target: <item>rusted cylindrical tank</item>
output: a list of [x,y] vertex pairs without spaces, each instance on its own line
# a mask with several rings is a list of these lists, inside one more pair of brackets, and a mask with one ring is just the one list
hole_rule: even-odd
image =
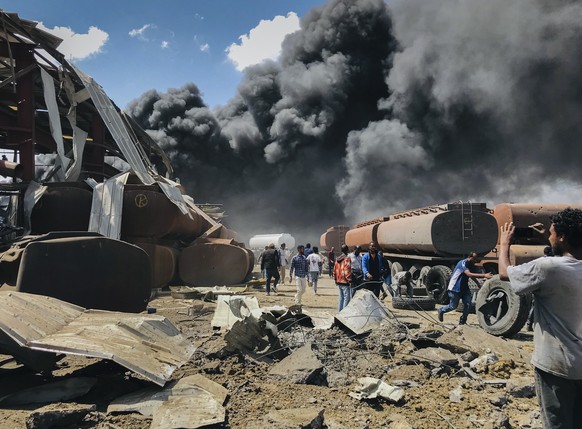
[[377,233],[380,223],[375,223],[377,224],[372,224],[354,228],[348,231],[345,236],[345,243],[352,251],[355,246],[360,245],[363,250],[368,250],[370,242],[377,242]]
[[166,238],[178,238],[185,239],[200,236],[208,227],[208,223],[200,216],[193,211],[190,211],[192,218],[182,214],[178,208],[156,186],[132,185],[126,185],[124,190],[122,220],[121,232],[122,238],[129,237]]
[[88,229],[92,200],[92,191],[90,187],[84,183],[72,182],[58,182],[46,184],[47,190],[35,205],[31,213],[31,234],[42,234],[54,231],[87,231]]
[[544,249],[548,246],[540,245],[520,245],[512,244],[510,247],[510,264],[514,266],[522,264],[538,258],[544,256]]
[[219,241],[214,242],[210,241],[205,243],[195,244],[183,249],[179,257],[178,266],[180,279],[185,283],[190,285],[199,286],[231,285],[242,283],[245,279],[249,271],[249,267],[251,262],[249,254],[246,249],[232,244],[225,244]]
[[384,251],[392,253],[449,256],[465,255],[472,251],[483,254],[491,250],[497,244],[497,224],[494,217],[486,211],[474,210],[470,212],[461,210],[451,210],[441,209],[424,213],[417,212],[410,216],[394,217],[387,221],[380,224],[377,233],[377,242]]
[[151,284],[152,288],[162,288],[168,285],[176,275],[179,254],[179,250],[171,246],[138,241],[132,243],[146,252],[150,260],[151,266]]
[[325,250],[329,251],[333,247],[338,251],[345,242],[345,238],[346,234],[350,229],[349,227],[342,225],[334,226],[327,229],[327,231],[321,235],[320,240],[320,250]]
[[[499,228],[506,223],[512,222],[516,228],[513,241],[514,244],[543,245],[548,245],[549,229],[551,222],[550,217],[558,212],[563,210],[569,207],[578,209],[582,209],[582,205],[566,204],[522,204],[505,203],[495,206],[493,215],[497,221]],[[542,223],[547,231],[544,234],[540,234],[529,226],[537,223]]]

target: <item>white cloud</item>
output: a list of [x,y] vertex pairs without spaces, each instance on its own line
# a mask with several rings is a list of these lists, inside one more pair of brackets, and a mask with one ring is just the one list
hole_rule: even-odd
[[207,43],[200,45],[200,51],[204,52],[208,52],[210,48],[209,44]]
[[241,71],[247,67],[261,62],[267,59],[277,59],[281,51],[281,44],[285,36],[299,29],[299,19],[296,13],[290,12],[286,17],[282,16],[277,16],[271,20],[261,20],[259,24],[248,33],[239,37],[240,44],[233,43],[225,50],[229,59],[233,62],[237,70]]
[[48,32],[64,40],[57,49],[70,61],[81,60],[101,52],[103,47],[107,41],[109,37],[108,33],[96,27],[91,26],[86,34],[80,34],[76,33],[69,27],[55,27],[51,29],[44,26],[40,21],[37,28]]
[[148,29],[152,28],[156,28],[151,24],[146,24],[141,27],[142,28],[137,29],[133,29],[128,33],[130,37],[137,37],[143,40],[147,40],[145,37],[145,33]]
[[162,40],[161,47],[163,49],[167,49],[169,46],[169,42],[164,40],[163,42]]

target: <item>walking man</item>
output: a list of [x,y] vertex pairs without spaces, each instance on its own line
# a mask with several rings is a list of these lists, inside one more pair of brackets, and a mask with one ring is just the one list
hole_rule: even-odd
[[330,251],[328,253],[328,263],[329,273],[329,277],[332,278],[333,274],[333,269],[335,262],[335,247],[331,247]]
[[463,312],[460,318],[459,325],[465,325],[471,308],[472,300],[472,293],[468,285],[469,278],[484,278],[488,279],[492,277],[492,273],[479,274],[471,271],[478,260],[478,256],[476,252],[470,252],[469,257],[458,262],[454,270],[448,285],[449,304],[438,309],[438,318],[440,322],[444,322],[444,314],[457,308],[460,299],[463,303]]
[[512,222],[501,227],[499,254],[499,273],[501,279],[510,280],[512,289],[518,294],[533,293],[535,301],[534,312],[534,351],[531,360],[535,368],[536,393],[540,403],[542,420],[545,428],[573,429],[582,427],[582,316],[580,310],[582,306],[582,210],[568,208],[551,217],[549,241],[555,257],[542,257],[518,266],[510,266],[509,255],[509,247],[515,231]]
[[319,253],[318,247],[314,246],[313,249],[313,253],[308,256],[307,259],[309,263],[309,272],[313,289],[315,295],[317,295],[317,289],[318,279],[320,274],[320,270],[323,262],[321,257]]
[[348,305],[351,298],[350,285],[352,277],[351,262],[350,258],[348,256],[348,246],[344,244],[341,248],[342,253],[336,258],[336,262],[334,266],[334,275],[336,284],[339,290],[338,307],[338,312],[339,312]]
[[275,279],[274,280],[273,287],[273,292],[277,294],[277,285],[280,279],[279,275],[280,259],[279,252],[275,249],[275,245],[273,243],[269,243],[267,250],[263,251],[263,256],[261,260],[261,270],[266,272],[266,292],[267,296],[270,295],[270,286],[271,278]]
[[283,285],[285,284],[285,279],[286,269],[289,263],[289,256],[290,252],[286,248],[286,244],[282,243],[279,250],[280,260],[280,284]]
[[307,285],[307,278],[309,270],[309,263],[307,259],[304,254],[304,246],[300,244],[297,248],[298,253],[292,258],[290,270],[290,275],[289,280],[291,284],[292,282],[294,272],[296,277],[296,282],[297,292],[295,296],[295,304],[301,305],[301,298],[306,289]]

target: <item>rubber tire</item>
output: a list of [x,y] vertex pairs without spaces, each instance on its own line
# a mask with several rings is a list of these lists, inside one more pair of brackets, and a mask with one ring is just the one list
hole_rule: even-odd
[[[469,288],[472,293],[472,303],[470,311],[471,315],[476,313],[475,307],[476,309],[476,298],[478,293],[480,289],[480,285],[478,281],[472,278],[470,278],[468,284]],[[459,300],[459,303],[455,311],[462,313],[464,309],[464,305],[462,301],[463,300]]]
[[[445,305],[449,303],[448,289],[448,284],[452,274],[452,272],[450,268],[443,265],[438,265],[431,268],[427,274],[426,279],[426,286],[429,297],[432,297],[437,303]],[[436,297],[434,294],[436,289],[440,289]],[[438,288],[431,287],[435,284],[439,284]]]
[[391,266],[391,277],[394,278],[395,274],[399,272],[404,271],[404,269],[401,263],[399,262],[393,262]]
[[395,309],[415,310],[419,310],[430,311],[435,309],[435,302],[432,298],[426,297],[392,297],[392,307]]
[[[511,337],[520,331],[526,323],[531,305],[531,294],[523,295],[517,295],[512,290],[509,282],[501,280],[498,276],[494,276],[483,284],[477,296],[476,307],[479,324],[485,331],[494,336]],[[496,311],[502,311],[501,317],[497,320],[493,320],[490,313],[491,308],[487,309],[483,307],[487,302],[487,297],[500,292],[503,294]]]

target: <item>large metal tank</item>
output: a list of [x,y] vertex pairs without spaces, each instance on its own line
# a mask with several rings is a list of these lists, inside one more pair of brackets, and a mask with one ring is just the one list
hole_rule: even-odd
[[377,231],[377,242],[384,251],[391,253],[448,256],[463,256],[472,251],[483,254],[495,247],[498,237],[497,222],[483,204],[449,204],[410,211],[392,215],[389,220],[380,224]]
[[367,251],[369,247],[369,243],[373,242],[377,242],[377,231],[380,223],[375,223],[362,226],[357,226],[347,232],[345,238],[345,243],[352,251],[358,244],[363,250]]
[[[569,207],[578,209],[582,209],[582,205],[570,204],[525,204],[503,203],[494,207],[493,214],[500,228],[505,223],[513,222],[516,229],[514,235],[513,244],[534,245],[548,245],[549,229],[551,222],[550,217],[558,212],[563,210]],[[543,223],[547,232],[541,234],[529,226],[537,223]]]
[[264,234],[256,235],[250,238],[249,243],[249,248],[254,249],[262,249],[272,243],[278,248],[279,248],[281,244],[285,243],[287,249],[293,249],[295,246],[295,238],[291,235],[287,233],[279,233],[277,234]]
[[345,242],[345,237],[350,228],[346,226],[341,225],[329,227],[326,232],[321,235],[320,240],[320,250],[329,250],[333,247],[338,251]]

